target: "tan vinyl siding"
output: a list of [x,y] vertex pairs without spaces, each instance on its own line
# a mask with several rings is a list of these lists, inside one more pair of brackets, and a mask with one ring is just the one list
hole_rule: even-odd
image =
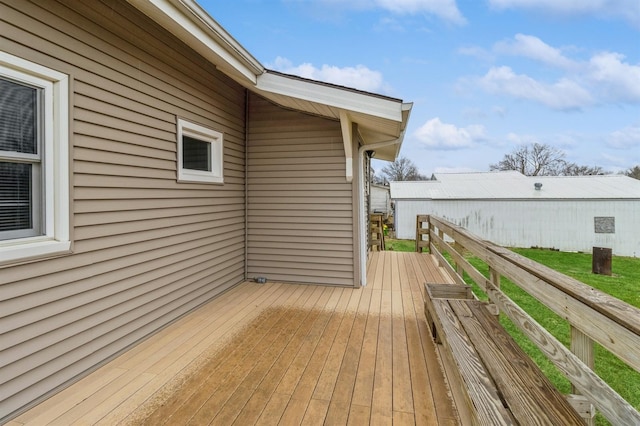
[[340,123],[283,109],[257,96],[252,96],[250,102],[250,121],[248,140],[248,277],[265,277],[270,280],[350,286],[354,285],[353,209],[352,186],[345,178],[345,158]]
[[[72,76],[72,235],[74,254],[0,269],[0,421],[85,372],[93,368],[244,278],[245,229],[244,166],[245,90],[123,1],[0,2],[0,44],[4,51]],[[214,128],[224,134],[224,186],[176,183],[176,116]]]

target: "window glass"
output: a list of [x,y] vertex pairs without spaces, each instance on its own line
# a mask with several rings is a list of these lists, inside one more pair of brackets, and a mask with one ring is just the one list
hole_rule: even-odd
[[15,83],[11,81],[0,79],[0,150],[5,151],[13,151],[23,153],[35,154],[37,150],[37,102],[38,90],[30,87]]
[[193,138],[188,136],[183,136],[183,141],[182,145],[183,151],[183,168],[187,169],[211,172],[211,143]]
[[32,216],[32,165],[28,164],[0,162],[0,239],[4,239],[2,231],[10,231],[22,229],[30,229],[33,227]]

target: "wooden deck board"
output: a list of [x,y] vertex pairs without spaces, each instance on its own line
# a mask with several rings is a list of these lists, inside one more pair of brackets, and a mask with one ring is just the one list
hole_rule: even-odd
[[321,374],[316,385],[312,398],[328,401],[331,400],[340,370],[346,351],[348,341],[351,334],[361,296],[363,292],[351,292],[351,296],[337,334],[322,370]]
[[353,395],[354,385],[359,364],[360,357],[363,346],[363,342],[368,313],[371,300],[371,291],[363,291],[355,318],[338,375],[335,382],[335,387],[329,399],[330,403],[326,420],[328,424],[346,424],[349,416],[349,412]]
[[[290,396],[281,394],[274,393],[271,397],[255,424],[258,425],[262,425],[277,424],[279,421],[290,399]],[[237,421],[233,425],[243,426],[247,424],[242,424]]]
[[[251,414],[251,407],[244,408],[253,395],[261,395],[256,390],[260,384],[264,382],[263,390],[268,391],[272,386],[271,381],[277,381],[297,350],[302,339],[310,330],[317,315],[317,311],[312,309],[322,293],[315,289],[302,307],[301,312],[291,317],[289,321],[290,330],[283,330],[279,337],[282,341],[277,344],[272,344],[262,356],[259,362],[240,384],[237,389],[229,398],[218,414],[213,420],[213,424],[227,425],[233,423],[241,412]],[[196,421],[196,423],[203,423],[203,421]]]
[[[330,291],[325,288],[319,288],[315,291],[318,293],[318,298],[316,303],[317,307],[311,314],[287,346],[272,368],[268,372],[264,379],[254,388],[251,383],[248,383],[247,390],[247,401],[235,420],[234,423],[241,425],[255,424],[259,418],[272,397],[278,385],[295,358],[301,351],[308,336],[318,334],[313,332],[319,327],[321,327],[324,323],[320,313],[322,308],[326,305]],[[277,415],[272,412],[271,416]]]
[[369,424],[370,420],[370,407],[361,406],[352,403],[350,409],[347,425],[356,426]]
[[[203,403],[202,399],[206,397],[206,393],[200,390],[207,389],[208,381],[201,378],[210,378],[215,386],[215,378],[225,378],[228,371],[232,370],[237,359],[241,359],[259,340],[261,336],[269,330],[275,321],[279,318],[275,311],[267,311],[260,316],[261,323],[235,345],[226,346],[217,354],[218,364],[207,363],[204,367],[199,368],[199,375],[186,375],[185,382],[182,386],[185,390],[169,400],[164,401],[164,395],[156,393],[156,398],[152,398],[149,402],[138,407],[128,420],[131,423],[136,423],[141,418],[145,418],[148,424],[161,424],[169,420],[177,412],[180,417],[180,410],[185,413],[191,413]],[[275,292],[265,299],[265,305],[268,307],[275,302],[275,298],[282,297],[286,294],[283,287],[282,292]],[[155,404],[164,404],[165,408],[164,413],[154,409]]]
[[237,286],[161,331],[85,378],[13,420],[11,424],[154,424],[354,424],[455,424],[457,420],[422,312],[423,282],[451,282],[448,276],[426,253],[372,252],[367,267],[369,287],[360,289],[321,287],[276,283],[259,284],[247,282]]
[[[221,382],[215,375],[209,379],[206,393],[209,397],[203,404],[194,411],[190,408],[186,411],[180,412],[180,416],[173,415],[173,424],[184,424],[183,419],[189,419],[189,424],[203,424],[216,418],[220,411],[227,403],[247,377],[259,379],[265,370],[282,349],[282,344],[285,340],[284,335],[294,332],[300,324],[306,317],[306,312],[300,309],[309,296],[310,287],[301,291],[295,291],[296,295],[290,299],[293,311],[291,316],[287,310],[279,311],[279,319],[269,331],[263,336],[255,347],[241,359],[232,363],[231,369],[227,372],[225,380],[216,388],[216,384]],[[157,410],[163,412],[162,406]],[[216,389],[212,394],[210,389]]]
[[372,406],[372,419],[374,421],[382,416],[391,416],[393,409],[392,403],[393,391],[392,370],[393,366],[392,355],[392,341],[391,292],[383,290],[380,307],[380,315],[377,339],[378,343],[376,355],[376,363],[374,377],[373,397]]
[[354,404],[365,407],[370,410],[372,404],[374,376],[376,365],[377,344],[379,325],[380,307],[382,292],[370,290],[371,294],[371,299],[360,358],[356,375],[352,404]]
[[410,369],[405,324],[405,314],[403,309],[402,292],[395,290],[392,294],[392,338],[393,388],[393,411],[409,413],[413,415],[414,411]]

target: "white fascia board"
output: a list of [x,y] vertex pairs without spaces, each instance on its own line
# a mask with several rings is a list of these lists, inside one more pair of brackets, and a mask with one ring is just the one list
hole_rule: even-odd
[[245,85],[249,84],[255,85],[259,74],[264,72],[262,65],[254,58],[199,6],[193,0],[127,0],[134,6],[202,55],[222,71]]
[[272,73],[266,72],[258,76],[256,88],[263,91],[287,96],[303,100],[319,103],[344,110],[361,113],[398,122],[403,122],[402,105],[401,101],[384,98],[364,93],[347,90],[343,88],[328,85]]

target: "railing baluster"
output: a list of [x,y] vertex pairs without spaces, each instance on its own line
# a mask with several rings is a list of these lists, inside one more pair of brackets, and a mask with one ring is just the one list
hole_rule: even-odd
[[[499,272],[494,268],[490,266],[489,267],[489,277],[491,284],[492,284],[498,289],[500,289],[501,281],[501,276]],[[498,305],[494,305],[496,306],[496,312],[499,313],[499,309]],[[491,298],[489,295],[489,301],[494,302]]]
[[426,217],[427,221],[427,234],[428,246],[427,244],[428,253],[431,253],[431,232],[433,228],[433,226],[430,219],[430,215],[429,215]]
[[[573,353],[590,368],[593,370],[595,364],[594,341],[580,330],[573,326],[570,326],[571,332],[571,339],[570,348]],[[585,418],[586,424],[590,426],[595,425],[595,409],[592,404],[591,409],[591,418]],[[572,383],[572,393],[580,395],[580,393]]]

